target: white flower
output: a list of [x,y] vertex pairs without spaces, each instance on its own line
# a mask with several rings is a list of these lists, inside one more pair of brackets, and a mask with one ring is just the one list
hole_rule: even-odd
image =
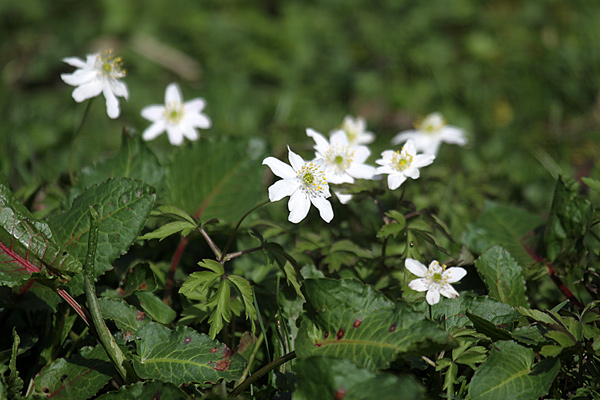
[[463,146],[467,142],[462,129],[452,126],[448,126],[440,113],[432,113],[420,122],[415,125],[416,130],[407,130],[396,135],[392,140],[392,144],[396,145],[404,142],[410,139],[414,140],[416,149],[428,154],[436,155],[441,142],[456,144]]
[[146,107],[141,110],[141,116],[153,123],[143,132],[143,139],[148,141],[154,139],[166,130],[170,143],[178,146],[182,144],[185,136],[191,141],[199,139],[199,135],[196,128],[208,129],[211,125],[211,120],[206,115],[200,112],[207,106],[205,100],[201,98],[196,98],[184,103],[179,85],[175,83],[172,83],[167,86],[165,93],[165,105],[151,105]]
[[416,155],[415,146],[413,140],[408,140],[401,151],[397,151],[387,150],[382,152],[382,158],[375,162],[381,166],[376,169],[376,174],[388,174],[388,186],[390,190],[395,190],[409,177],[413,179],[418,179],[420,175],[419,169],[431,164],[434,160],[436,156],[427,154]]
[[276,176],[283,178],[269,187],[269,198],[271,202],[280,200],[284,197],[291,196],[288,205],[290,222],[297,223],[304,219],[308,213],[311,202],[319,211],[321,218],[327,222],[331,221],[333,217],[332,205],[326,199],[331,196],[324,172],[324,163],[322,159],[306,162],[298,155],[292,152],[288,146],[290,166],[273,157],[268,157],[263,161],[263,165],[267,165]]
[[445,265],[441,265],[435,260],[431,262],[428,268],[419,262],[408,257],[405,262],[406,269],[420,278],[411,281],[408,286],[412,289],[419,292],[427,291],[426,297],[426,301],[431,305],[438,303],[440,299],[440,294],[448,298],[456,298],[460,294],[449,284],[456,283],[468,273],[465,269],[458,267],[453,267],[447,269]]
[[78,86],[72,91],[72,96],[76,102],[80,103],[87,99],[98,96],[101,92],[106,100],[107,113],[110,118],[114,119],[118,117],[120,113],[119,103],[117,97],[123,97],[127,100],[129,94],[126,84],[118,79],[125,77],[126,73],[122,68],[120,57],[114,57],[111,50],[102,53],[87,55],[86,61],[76,57],[68,57],[63,59],[64,62],[79,69],[70,74],[61,74],[61,77],[64,82],[72,86]]
[[338,184],[347,183],[354,183],[354,178],[363,179],[371,179],[375,173],[375,168],[364,164],[370,154],[370,150],[365,146],[350,146],[345,132],[341,130],[333,132],[329,141],[322,135],[309,127],[306,131],[307,135],[315,140],[316,157],[324,159],[325,167],[325,173],[328,183]]
[[346,116],[340,129],[346,132],[349,144],[353,146],[372,143],[374,141],[375,135],[371,132],[366,131],[366,124],[365,119],[361,117],[355,118],[350,116]]

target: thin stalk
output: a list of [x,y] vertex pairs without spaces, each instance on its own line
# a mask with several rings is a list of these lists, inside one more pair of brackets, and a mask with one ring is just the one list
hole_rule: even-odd
[[68,162],[69,174],[71,185],[75,184],[74,172],[72,162],[72,156],[75,143],[79,136],[81,130],[89,112],[93,99],[93,98],[87,101],[85,110],[80,120],[78,125],[74,131],[73,136],[69,150],[68,157]]
[[230,253],[224,256],[222,262],[221,260],[221,264],[223,264],[232,259],[237,257],[263,249],[263,246],[258,246],[258,247],[247,249],[240,251],[232,253]]
[[213,241],[208,234],[204,229],[202,226],[198,226],[199,231],[205,239],[217,259],[217,260],[221,260],[222,254],[223,254],[216,244]]
[[235,388],[230,394],[229,397],[235,397],[239,395],[245,391],[249,386],[268,373],[272,370],[285,363],[297,357],[295,351],[291,352],[277,359],[260,369]]
[[247,216],[259,208],[269,203],[271,200],[265,200],[255,206],[243,215],[237,223],[229,237],[227,242],[223,250],[223,255],[219,261],[219,262],[224,263],[224,259],[227,252],[230,247],[237,232],[241,224]]
[[245,380],[248,374],[257,352],[261,345],[264,339],[264,336],[262,332],[257,339],[255,343],[254,348],[248,360],[248,364],[244,370],[242,375],[236,384],[238,385]]

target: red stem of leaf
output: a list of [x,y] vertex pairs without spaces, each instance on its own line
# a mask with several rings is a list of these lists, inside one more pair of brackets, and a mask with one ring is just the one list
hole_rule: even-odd
[[182,237],[179,243],[173,256],[170,268],[166,280],[163,298],[163,302],[168,305],[171,299],[171,291],[174,281],[174,277],[175,271],[178,266],[183,253],[188,243],[188,237]]

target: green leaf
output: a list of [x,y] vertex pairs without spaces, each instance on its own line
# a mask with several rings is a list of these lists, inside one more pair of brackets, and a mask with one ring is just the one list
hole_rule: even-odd
[[152,211],[151,216],[156,217],[164,217],[169,218],[180,221],[186,221],[196,226],[198,225],[194,218],[184,211],[176,207],[167,205],[163,205],[158,207]]
[[[153,188],[141,182],[125,178],[114,178],[88,188],[81,196],[74,200],[72,208],[50,219],[49,223],[69,252],[83,262],[87,251],[88,232],[90,227],[89,212],[89,205],[93,206],[100,216],[99,229],[98,249],[96,254],[94,275],[96,279],[110,269],[115,259],[124,254],[139,234],[146,221],[155,201],[156,196]],[[81,293],[83,285],[83,277],[79,275],[70,286],[74,295]]]
[[348,360],[325,357],[312,357],[294,361],[294,371],[298,376],[298,386],[293,395],[294,400],[335,399],[353,400],[374,399],[380,400],[415,399],[423,399],[425,395],[425,389],[409,376],[400,376],[384,373],[377,373],[357,366]]
[[558,326],[557,322],[546,312],[541,311],[533,309],[529,309],[522,307],[515,307],[516,310],[523,315],[533,319],[536,321],[544,323],[553,326]]
[[12,334],[13,338],[13,342],[10,360],[9,365],[10,373],[7,379],[8,386],[7,391],[11,398],[20,398],[24,382],[20,376],[16,365],[16,361],[19,347],[21,340],[18,334],[17,335],[16,327],[13,327]]
[[86,399],[96,394],[113,376],[116,372],[109,360],[105,350],[100,344],[92,348],[84,348],[77,354],[67,360],[62,358],[56,360],[41,370],[35,378],[34,385],[34,394],[55,399]]
[[256,320],[257,316],[256,310],[254,304],[254,299],[252,289],[252,287],[248,281],[243,278],[239,276],[233,275],[229,275],[228,280],[238,289],[241,294],[245,310],[246,318],[250,320],[254,331],[254,321]]
[[546,338],[547,337],[554,340],[563,347],[570,347],[575,345],[575,342],[571,336],[564,332],[556,331],[550,331],[545,334]]
[[211,339],[207,335],[199,333],[188,327],[177,327],[172,331],[158,323],[149,323],[138,330],[138,335],[142,338],[136,342],[138,355],[134,357],[134,367],[139,376],[144,379],[155,379],[176,384],[215,382],[222,379],[226,381],[237,380],[242,374],[246,361],[241,355],[232,353],[225,345]]
[[181,231],[182,236],[186,236],[193,230],[197,228],[197,224],[192,224],[187,221],[174,221],[166,224],[151,232],[147,233],[139,238],[141,240],[159,239],[161,241],[167,237],[176,233],[180,233]]
[[490,297],[513,306],[528,306],[528,302],[525,294],[526,290],[522,269],[505,249],[500,246],[495,246],[484,253],[475,261],[475,265],[479,274],[485,283],[488,289]]
[[160,165],[156,156],[148,147],[145,141],[143,141],[139,133],[124,129],[122,137],[122,144],[120,150],[112,158],[100,161],[81,170],[77,183],[73,188],[70,194],[70,198],[72,199],[84,192],[86,187],[104,182],[107,178],[122,177],[136,179],[154,187],[157,191],[163,188],[165,175],[164,168]]
[[394,238],[396,237],[398,233],[402,232],[405,228],[403,225],[395,223],[391,223],[389,224],[383,225],[381,229],[378,231],[377,236],[379,238],[385,238],[389,236],[393,236]]
[[214,260],[210,259],[205,259],[200,262],[197,264],[201,267],[206,268],[210,270],[219,275],[223,275],[224,273],[224,267],[218,262]]
[[583,177],[581,178],[584,183],[593,190],[600,193],[600,181],[598,181],[598,180],[586,177]]
[[31,274],[46,271],[38,277],[48,276],[47,271],[44,266],[50,268],[51,272],[60,276],[63,280],[67,280],[71,276],[82,271],[82,263],[56,241],[50,228],[47,223],[35,219],[27,209],[14,196],[7,185],[4,176],[0,174],[0,285],[18,286],[31,278]]
[[145,311],[152,319],[166,325],[171,323],[176,318],[176,312],[159,298],[152,293],[144,291],[138,291],[129,296],[128,301],[134,302],[134,298],[138,304],[139,302],[139,307]]
[[456,343],[448,334],[426,319],[424,313],[414,311],[406,304],[401,301],[395,304],[379,293],[372,287],[353,280],[312,279],[304,281],[307,303],[307,314],[300,329],[296,343],[296,351],[299,357],[324,356],[348,359],[360,366],[372,370],[385,368],[398,356],[409,352],[428,353],[453,347]]
[[150,320],[145,313],[128,304],[123,300],[119,299],[99,298],[98,300],[103,317],[114,321],[117,328],[121,330],[126,340],[136,334],[137,330],[150,321]]
[[488,358],[476,371],[469,386],[469,395],[473,400],[488,399],[534,400],[547,394],[552,383],[560,368],[560,362],[556,359],[547,359],[533,365],[534,357],[533,350],[522,346],[512,341],[501,341],[495,343]]
[[202,271],[200,272],[195,272],[189,275],[189,276],[179,289],[179,293],[192,300],[199,300],[205,302],[207,301],[209,295],[209,291],[214,282],[215,282],[223,275],[209,271]]
[[136,265],[128,271],[124,278],[124,282],[122,296],[127,296],[136,291],[145,291],[152,292],[157,289],[158,285],[153,271],[148,263],[141,263]]
[[490,338],[494,341],[501,340],[507,340],[512,338],[510,332],[500,329],[490,322],[479,316],[472,314],[467,311],[467,316],[473,323],[473,325],[477,332],[484,334]]
[[465,242],[470,249],[479,253],[483,253],[493,246],[500,245],[506,249],[515,259],[519,265],[526,266],[532,263],[533,259],[527,252],[523,246],[523,238],[542,223],[542,219],[538,216],[521,209],[511,206],[502,205],[492,202],[486,202],[483,211],[476,222],[467,224],[467,228],[465,234]]
[[233,224],[251,207],[265,197],[262,179],[264,173],[259,161],[248,157],[248,146],[245,141],[238,139],[236,141],[228,140],[221,140],[213,142],[196,142],[180,151],[167,168],[167,188],[166,203],[176,206],[193,215],[198,215],[204,221],[217,218]]
[[214,308],[208,321],[210,326],[209,335],[213,340],[222,329],[224,325],[223,320],[229,322],[231,318],[230,295],[230,287],[227,280],[222,280],[219,285],[217,292],[209,301],[208,306]]
[[117,391],[110,392],[100,396],[95,400],[130,400],[149,399],[188,400],[189,397],[183,390],[172,384],[158,381],[143,381],[127,386],[123,386]]

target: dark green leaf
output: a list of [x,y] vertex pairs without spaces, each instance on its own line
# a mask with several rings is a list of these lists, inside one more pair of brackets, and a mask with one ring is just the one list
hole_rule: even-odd
[[208,306],[214,308],[208,321],[210,328],[209,333],[210,337],[214,339],[218,333],[222,330],[225,321],[229,322],[231,318],[230,293],[230,287],[227,280],[222,280],[219,285],[217,292],[209,301]]
[[128,304],[123,300],[119,299],[99,298],[99,304],[103,317],[114,321],[117,328],[121,330],[126,338],[127,339],[136,333],[139,328],[149,322],[151,321],[143,312]]
[[600,193],[600,181],[590,178],[584,177],[582,178],[581,178],[584,183],[593,190]]
[[123,386],[117,391],[107,393],[98,397],[97,400],[139,400],[143,399],[164,400],[174,400],[189,399],[189,397],[183,390],[172,384],[158,381],[146,381],[142,382],[138,382],[132,385],[127,386]]
[[139,302],[139,307],[145,311],[152,319],[163,324],[169,324],[176,318],[176,312],[159,298],[152,293],[144,291],[138,291],[128,297],[128,301],[134,302],[134,298],[138,304]]
[[176,233],[180,233],[184,236],[186,236],[193,230],[197,228],[196,224],[192,224],[187,221],[177,221],[173,222],[170,222],[151,232],[147,233],[138,239],[143,240],[157,239],[162,240],[167,237]]
[[478,368],[471,380],[469,388],[469,395],[473,400],[488,399],[534,400],[547,394],[550,387],[560,367],[560,362],[556,359],[547,359],[533,365],[534,355],[533,350],[519,345],[513,341],[500,341],[494,345],[487,360]]
[[389,224],[383,225],[381,229],[378,231],[377,236],[379,238],[385,238],[389,236],[393,236],[394,238],[396,237],[398,233],[402,232],[405,228],[403,225],[395,223],[391,223]]
[[201,334],[188,327],[178,327],[172,331],[158,323],[149,323],[138,330],[138,335],[142,338],[136,342],[138,355],[134,357],[134,368],[140,377],[146,379],[155,379],[175,384],[215,382],[221,379],[231,381],[239,378],[243,371],[246,361],[241,355],[232,353],[225,345],[211,339],[207,335]]
[[522,269],[505,249],[500,246],[495,246],[484,253],[475,261],[475,265],[480,275],[488,288],[490,297],[514,306],[528,306],[528,302],[525,294],[526,290]]
[[152,292],[157,289],[157,285],[156,278],[148,263],[141,263],[136,265],[126,273],[124,280],[124,284],[122,296],[127,296],[136,291],[147,291]]
[[484,334],[490,338],[494,341],[503,340],[508,340],[512,338],[510,332],[500,329],[490,322],[479,316],[472,314],[467,311],[467,316],[473,323],[473,325],[477,332]]

